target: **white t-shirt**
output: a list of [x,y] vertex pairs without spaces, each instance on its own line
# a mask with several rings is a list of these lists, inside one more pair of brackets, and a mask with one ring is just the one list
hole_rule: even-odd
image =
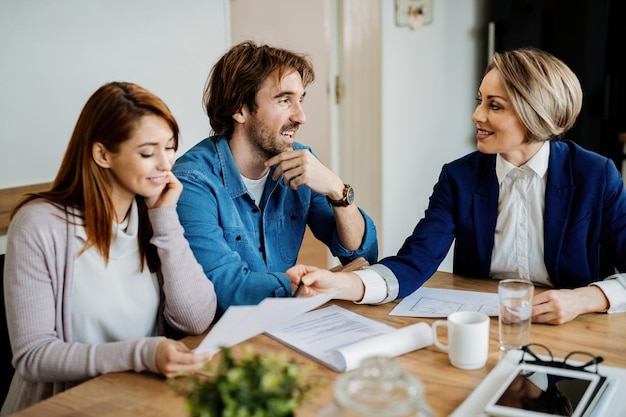
[[241,177],[249,193],[255,202],[256,206],[259,207],[267,180],[270,171],[268,170],[264,176],[259,179],[255,180],[254,179],[250,179],[242,175]]

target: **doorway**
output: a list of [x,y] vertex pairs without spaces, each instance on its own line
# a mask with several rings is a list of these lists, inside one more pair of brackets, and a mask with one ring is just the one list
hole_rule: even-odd
[[[299,0],[231,0],[231,37],[232,45],[247,39],[289,49],[310,55],[315,67],[316,80],[308,89],[304,106],[308,122],[299,130],[297,141],[310,146],[323,163],[330,167],[356,190],[356,201],[372,218],[380,231],[382,218],[381,187],[381,142],[382,138],[381,117],[381,0],[325,0],[321,1]],[[302,252],[303,260],[312,259],[318,267],[323,251],[328,260],[327,266],[337,265],[325,246],[321,244],[307,231]]]

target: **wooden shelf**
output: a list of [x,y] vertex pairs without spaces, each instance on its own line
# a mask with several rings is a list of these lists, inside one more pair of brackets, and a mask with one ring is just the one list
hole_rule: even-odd
[[6,234],[10,221],[10,215],[16,205],[26,194],[44,191],[49,189],[52,183],[41,183],[37,184],[0,189],[0,235]]

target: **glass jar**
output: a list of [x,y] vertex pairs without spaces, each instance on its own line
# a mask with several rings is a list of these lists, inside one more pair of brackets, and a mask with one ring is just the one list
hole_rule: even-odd
[[364,360],[358,369],[337,378],[333,389],[334,403],[321,411],[317,417],[433,417],[432,412],[425,401],[422,383],[414,376],[403,371],[395,360],[383,357],[373,357]]

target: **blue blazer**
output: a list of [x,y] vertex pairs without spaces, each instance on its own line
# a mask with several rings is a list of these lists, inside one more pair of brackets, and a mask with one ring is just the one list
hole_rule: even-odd
[[[544,225],[544,238],[544,259],[550,278],[556,288],[572,288],[584,286],[604,278],[600,273],[601,251],[611,264],[621,272],[626,270],[626,194],[621,175],[611,160],[584,149],[570,141],[551,141],[545,198]],[[496,222],[499,189],[495,169],[496,155],[476,151],[448,164],[443,167],[424,216],[404,243],[397,255],[386,258],[379,262],[392,270],[399,282],[399,297],[405,297],[423,284],[436,270],[445,257],[455,239],[453,273],[468,277],[489,277]]]

